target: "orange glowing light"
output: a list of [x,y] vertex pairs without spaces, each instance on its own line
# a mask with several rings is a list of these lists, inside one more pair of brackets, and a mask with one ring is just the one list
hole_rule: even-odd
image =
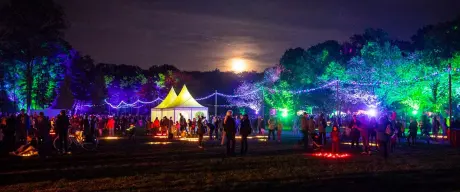
[[432,138],[436,138],[434,137],[441,139],[447,139],[447,136],[437,135],[439,136],[431,135],[429,136]]
[[[353,143],[349,142],[342,142],[342,144],[346,145],[350,145]],[[377,143],[369,143],[369,146],[377,146]]]
[[165,145],[173,143],[171,142],[148,142],[145,144],[154,145]]
[[30,151],[30,152],[18,155],[19,156],[25,157],[29,157],[38,155],[38,152],[36,151]]
[[340,158],[346,158],[352,156],[350,155],[345,153],[341,154],[335,153],[336,154],[332,153],[317,153],[313,154],[313,156],[320,157],[335,159]]
[[179,140],[183,141],[194,142],[198,142],[199,139],[197,138],[180,138]]
[[110,136],[106,137],[102,137],[98,139],[100,140],[116,140],[121,139],[121,137],[117,137]]

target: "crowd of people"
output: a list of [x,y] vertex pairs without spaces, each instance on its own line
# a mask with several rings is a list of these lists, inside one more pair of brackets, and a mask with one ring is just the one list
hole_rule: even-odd
[[[210,140],[218,140],[222,146],[226,143],[228,155],[233,155],[235,151],[235,135],[241,135],[241,154],[246,154],[248,149],[247,137],[251,134],[265,134],[266,127],[268,131],[268,140],[281,141],[283,123],[275,116],[271,116],[266,122],[262,116],[252,117],[245,115],[234,115],[230,109],[225,116],[213,116],[208,119],[202,115],[188,120],[181,113],[178,120],[174,122],[172,117],[155,118],[152,122],[148,116],[125,115],[121,116],[95,115],[78,115],[68,116],[64,110],[57,117],[48,117],[42,112],[29,115],[22,109],[19,114],[1,114],[1,137],[3,149],[14,154],[21,154],[32,151],[38,151],[39,155],[48,156],[52,148],[52,135],[62,138],[67,138],[69,133],[81,132],[87,140],[104,136],[129,136],[130,139],[134,139],[137,132],[143,131],[142,135],[167,135],[170,140],[176,137],[198,137],[198,147],[203,148],[203,135],[208,134]],[[418,138],[422,138],[425,142],[438,141],[438,134],[447,135],[446,119],[436,115],[429,116],[425,114],[418,119],[413,117],[408,120],[398,117],[394,113],[384,114],[379,118],[361,114],[337,118],[328,116],[321,113],[316,115],[305,113],[294,119],[292,129],[294,134],[303,133],[303,139],[298,143],[304,145],[306,150],[324,149],[329,139],[331,143],[331,150],[338,154],[341,141],[350,141],[351,148],[362,149],[362,153],[369,155],[372,151],[370,143],[376,143],[375,151],[382,151],[384,158],[388,157],[389,152],[393,150],[397,144],[405,141],[410,145],[415,145]],[[69,153],[68,139],[59,139],[56,147],[59,153]],[[460,126],[457,118],[453,126]],[[420,131],[421,137],[416,134]]]
[[[37,153],[41,156],[48,157],[51,152],[51,133],[57,133],[62,138],[66,138],[67,134],[67,130],[70,124],[69,120],[64,111],[61,111],[60,115],[52,119],[48,117],[42,112],[28,116],[24,109],[17,115],[13,114],[5,114],[1,117],[2,141],[2,145],[3,151],[7,151],[14,155],[19,155],[29,153]],[[67,144],[67,140],[62,139],[58,146],[62,149],[61,153],[66,153],[65,144]]]
[[[408,145],[414,146],[418,137],[428,144],[432,141],[437,142],[440,135],[443,142],[446,137],[448,132],[447,120],[439,115],[430,115],[424,114],[420,116],[420,120],[414,117],[410,117],[407,122],[405,118],[397,118],[396,113],[393,112],[388,114],[383,114],[379,117],[376,117],[363,114],[358,114],[337,118],[330,118],[321,114],[315,116],[305,113],[293,122],[293,128],[294,132],[301,131],[303,134],[303,138],[299,143],[304,144],[305,148],[310,151],[316,148],[324,147],[326,144],[327,127],[331,128],[329,134],[332,143],[331,147],[333,152],[339,152],[339,143],[345,140],[350,141],[351,148],[362,149],[362,154],[371,155],[371,147],[370,143],[374,143],[375,151],[381,151],[384,157],[387,158],[389,153],[394,150],[398,143],[407,142]],[[453,122],[452,127],[460,127],[460,123],[458,119]],[[416,135],[419,130],[421,135]],[[360,142],[363,147],[358,147]]]
[[[67,115],[65,110],[61,111],[60,114],[54,117],[45,116],[44,112],[29,114],[25,113],[24,109],[18,114],[1,114],[0,132],[1,150],[9,152],[15,155],[20,155],[33,151],[42,156],[47,156],[51,153],[53,138],[68,138],[70,134],[82,133],[86,140],[104,136],[129,136],[129,138],[135,138],[136,132],[143,131],[142,135],[168,135],[169,138],[178,137],[199,137],[199,147],[203,148],[203,136],[208,133],[210,139],[222,140],[221,144],[232,135],[232,131],[224,131],[224,124],[226,117],[215,116],[208,119],[203,116],[186,120],[181,114],[179,121],[173,122],[172,118],[163,117],[160,121],[157,117],[154,121],[150,121],[150,117],[129,115],[120,116],[98,115],[75,115],[71,116]],[[242,115],[233,117],[235,121],[235,134],[245,135],[246,132],[252,133],[252,127],[263,130],[265,126],[262,117],[255,121],[256,125],[251,125],[247,116]],[[55,147],[58,152],[62,154],[70,153],[69,148],[69,144],[67,139],[58,139]]]
[[[265,126],[265,122],[261,116],[257,118],[252,118],[250,119],[248,115],[233,115],[233,112],[229,111],[225,116],[212,116],[209,120],[203,116],[190,119],[186,119],[181,113],[178,121],[174,122],[172,117],[167,118],[166,116],[160,119],[157,116],[151,124],[151,132],[156,135],[168,135],[169,140],[175,137],[198,137],[198,147],[203,149],[203,135],[208,134],[210,140],[217,140],[221,141],[221,145],[225,145],[225,140],[227,140],[228,154],[234,154],[234,137],[238,134],[242,136],[242,154],[247,153],[247,136],[252,133],[264,133]],[[268,122],[270,130],[274,130],[275,119],[270,119]],[[277,130],[281,130],[281,126],[280,123],[276,123],[280,128]],[[225,123],[227,122],[232,122],[231,125]],[[277,137],[280,138],[281,131]]]
[[[171,133],[173,137],[176,136],[197,136],[199,131],[209,134],[209,136],[212,140],[221,138],[221,135],[224,134],[223,127],[223,121],[226,116],[211,116],[208,121],[207,117],[202,116],[190,119],[186,119],[183,115],[179,114],[179,120],[174,122],[172,117],[164,117],[160,119],[157,116],[154,121],[150,123],[150,128],[149,132],[155,134],[162,135],[166,135],[167,133]],[[265,124],[262,117],[260,116],[257,118],[251,118],[247,117],[250,119],[251,128],[254,132],[258,133],[262,133],[263,129],[265,129]],[[243,115],[236,115],[232,116],[235,120],[237,132],[239,132],[242,118],[243,120]],[[199,125],[203,125],[201,131]]]
[[85,140],[94,140],[94,138],[105,136],[122,136],[126,135],[131,138],[135,136],[136,128],[141,128],[146,126],[148,121],[142,116],[134,116],[130,115],[124,116],[92,115],[80,115],[68,116],[64,109],[55,117],[48,117],[42,112],[29,115],[23,110],[18,114],[3,114],[0,116],[1,122],[0,127],[1,131],[2,151],[6,151],[15,154],[22,154],[26,151],[37,151],[40,155],[49,156],[52,146],[52,142],[53,136],[66,139],[59,139],[56,148],[60,154],[70,153],[68,139],[69,134],[83,133]]

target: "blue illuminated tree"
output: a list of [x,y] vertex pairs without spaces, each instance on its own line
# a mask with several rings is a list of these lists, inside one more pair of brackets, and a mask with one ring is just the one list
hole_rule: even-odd
[[0,9],[0,28],[4,29],[4,36],[7,40],[9,45],[9,50],[14,54],[14,58],[19,61],[17,64],[25,65],[24,70],[25,74],[24,78],[26,94],[26,106],[29,110],[32,105],[32,99],[34,80],[34,69],[38,64],[36,62],[42,58],[52,56],[56,51],[56,45],[60,40],[63,31],[67,26],[64,18],[64,14],[62,9],[59,5],[55,4],[53,0],[43,0],[39,1],[31,0],[12,0]]

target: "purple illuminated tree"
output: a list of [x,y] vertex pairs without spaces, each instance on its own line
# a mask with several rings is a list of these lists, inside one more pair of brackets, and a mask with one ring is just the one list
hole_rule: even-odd
[[242,95],[244,96],[236,97],[229,97],[228,100],[229,103],[238,107],[246,107],[250,108],[256,112],[257,113],[258,113],[262,106],[263,102],[263,97],[262,93],[261,84],[255,83],[243,82],[242,84],[238,86],[234,93],[236,95]]
[[147,83],[141,85],[140,89],[137,93],[140,99],[147,101],[151,101],[159,97],[160,97],[160,87],[157,86],[157,82],[151,77],[147,78]]
[[70,86],[74,100],[74,106],[73,108],[78,110],[83,104],[90,103],[91,99],[91,90],[93,89],[95,78],[95,65],[93,60],[89,55],[83,56],[77,55],[73,60],[70,67],[71,81]]
[[283,70],[283,66],[279,65],[274,66],[276,67],[272,67],[265,70],[264,75],[264,83],[268,84],[272,84],[276,82],[280,79],[280,76]]

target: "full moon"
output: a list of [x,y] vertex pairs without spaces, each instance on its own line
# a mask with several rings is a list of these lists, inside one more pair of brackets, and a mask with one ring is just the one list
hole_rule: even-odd
[[239,73],[242,72],[246,70],[246,61],[244,59],[236,58],[234,59],[232,59],[231,63],[232,67],[232,71],[237,72],[235,73]]

